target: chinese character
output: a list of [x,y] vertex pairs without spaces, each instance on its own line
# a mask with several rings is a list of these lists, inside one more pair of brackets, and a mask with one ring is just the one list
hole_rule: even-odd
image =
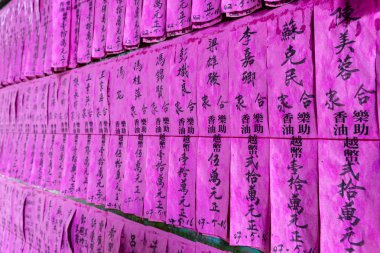
[[247,26],[245,31],[244,32],[242,37],[241,37],[239,41],[240,43],[243,39],[245,41],[241,43],[243,44],[241,45],[247,46],[249,44],[251,37],[251,35],[255,34],[257,32],[252,31],[252,33],[249,26]]
[[307,91],[304,91],[301,97],[300,102],[302,102],[305,109],[306,109],[310,106],[312,102],[312,98],[316,97],[312,94],[309,95],[305,92]]
[[211,86],[216,85],[220,85],[220,83],[218,81],[219,76],[217,72],[212,72],[208,74],[208,79],[207,84],[210,84]]
[[340,57],[338,60],[339,65],[338,68],[339,72],[337,76],[335,77],[337,77],[341,76],[344,81],[348,80],[351,77],[352,73],[359,71],[359,69],[350,69],[352,62],[350,61],[352,57],[349,55],[348,55],[342,60]]
[[290,44],[285,53],[285,61],[280,65],[283,66],[284,66],[289,60],[292,65],[297,65],[302,64],[306,61],[306,57],[299,61],[293,61],[293,59],[292,59],[296,53],[296,51],[291,44]]
[[255,72],[253,72],[245,70],[243,73],[242,78],[243,85],[244,84],[252,84],[253,88],[254,86],[254,82],[256,77]]
[[340,103],[339,102],[340,98],[335,96],[337,95],[337,91],[333,90],[330,87],[330,89],[326,94],[328,100],[325,104],[326,108],[330,110],[334,110],[335,106],[340,107],[345,105]]
[[354,97],[354,98],[358,98],[359,104],[362,105],[367,103],[370,97],[366,94],[374,94],[377,92],[373,90],[367,90],[362,87],[365,85],[361,84],[359,88]]
[[288,95],[280,94],[282,95],[278,97],[278,100],[280,103],[277,107],[280,112],[285,112],[285,109],[291,109],[292,107],[286,100],[288,97]]
[[351,15],[353,14],[354,10],[350,4],[349,1],[346,1],[346,4],[344,8],[340,7],[339,7],[329,16],[334,16],[335,14],[335,22],[336,26],[338,26],[343,23],[346,27],[348,26],[351,21],[355,21],[359,19],[358,17],[352,17]]
[[246,108],[246,105],[244,105],[244,100],[242,95],[240,94],[236,96],[235,99],[237,102],[236,106],[237,110],[241,111],[241,108]]
[[217,38],[211,38],[213,39],[209,39],[209,45],[207,49],[212,53],[217,50],[217,44],[218,46]]
[[[335,54],[338,54],[342,52],[346,46],[354,43],[356,41],[352,40],[349,40],[348,37],[348,30],[344,31],[346,32],[340,33],[340,44],[334,48],[338,49],[338,52]],[[355,52],[354,51],[353,47],[350,46],[348,47],[351,52]]]
[[257,102],[260,108],[261,107],[264,105],[265,101],[267,98],[260,95],[260,93],[258,93],[257,98],[256,96],[255,102]]
[[244,57],[241,61],[242,63],[242,67],[247,68],[245,67],[251,66],[254,62],[254,56],[251,55],[251,53],[250,48],[246,48],[244,51]]
[[207,107],[211,107],[208,96],[206,95],[205,94],[202,98],[202,107],[205,109],[207,109]]
[[281,40],[284,41],[285,41],[291,38],[292,39],[294,40],[296,35],[299,34],[301,34],[305,31],[301,30],[298,30],[297,27],[296,23],[294,21],[292,17],[291,20],[283,25],[282,36]]

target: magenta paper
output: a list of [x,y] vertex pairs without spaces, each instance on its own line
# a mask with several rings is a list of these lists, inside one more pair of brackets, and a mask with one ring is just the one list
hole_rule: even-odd
[[132,1],[126,1],[125,18],[124,23],[123,44],[126,49],[133,49],[138,47],[140,43],[140,27],[142,7],[142,0],[136,0]]
[[[66,253],[73,253],[71,246],[70,237],[70,226],[76,211],[76,207],[73,202],[66,199],[61,202],[62,203],[63,223],[63,232],[61,244],[61,252]],[[61,222],[58,223],[61,224]]]
[[110,129],[111,130],[109,150],[108,155],[109,165],[107,169],[106,192],[106,207],[109,208],[121,210],[123,198],[123,184],[124,172],[127,165],[126,152],[128,141],[127,133],[128,134],[127,122],[129,118],[126,113],[128,110],[126,86],[125,84],[126,80],[125,66],[121,65],[118,61],[114,61],[109,64],[111,69],[114,69],[110,73],[109,89]]
[[76,203],[76,211],[72,221],[70,234],[72,247],[73,252],[77,253],[83,253],[87,251],[90,246],[91,227],[92,221],[91,219],[95,219],[98,220],[95,215],[91,216],[89,214],[89,207]]
[[164,231],[151,227],[146,227],[145,230],[145,242],[144,253],[166,252],[167,252],[168,242],[168,234]]
[[52,62],[53,42],[53,37],[52,32],[53,34],[52,7],[52,0],[46,0],[47,6],[47,23],[46,48],[46,52],[44,64],[44,73],[47,74],[52,74]]
[[148,99],[147,101],[148,78],[146,74],[148,69],[148,63],[145,50],[138,53],[133,54],[128,58],[124,59],[119,63],[125,67],[126,82],[122,82],[127,86],[126,94],[131,94],[127,98],[128,107],[127,116],[129,117],[127,122],[132,122],[127,126],[129,131],[128,142],[128,147],[126,151],[127,165],[124,175],[123,190],[124,188],[122,211],[126,213],[130,213],[139,216],[143,216],[143,207],[145,191],[145,166],[146,160],[147,138],[143,136],[147,134],[148,120]]
[[[35,148],[36,147],[37,135],[38,135],[35,128],[33,128],[33,130],[29,133],[29,137],[27,146],[27,150],[24,162],[24,171],[22,179],[25,182],[29,182],[30,180],[32,170],[31,172],[31,170],[33,167],[33,163]],[[9,139],[9,134],[8,137]]]
[[143,3],[141,22],[141,36],[144,42],[157,42],[166,39],[166,18],[167,0],[144,0]]
[[108,0],[94,0],[95,4],[94,15],[94,27],[92,45],[92,57],[96,59],[104,57],[105,55],[106,34],[107,30],[107,4]]
[[25,213],[24,220],[25,242],[24,252],[32,252],[32,250],[35,246],[38,238],[34,232],[36,226],[37,228],[37,224],[42,224],[44,219],[44,214],[45,196],[37,191],[31,191],[26,198],[25,202],[24,213]]
[[176,253],[180,252],[185,253],[195,253],[196,251],[195,242],[191,241],[175,235],[173,234],[169,234],[168,237],[168,253]]
[[86,216],[87,216],[87,235],[88,245],[87,250],[90,252],[106,252],[104,251],[106,236],[106,230],[107,220],[106,213],[103,211],[92,208],[91,208]]
[[68,64],[70,37],[71,10],[71,0],[58,0],[56,1],[52,1],[52,16],[53,14],[52,31],[52,67],[55,69],[59,69],[66,68]]
[[[36,63],[35,72],[36,76],[40,77],[44,76],[44,62],[46,54],[46,42],[48,18],[48,14],[47,10],[48,2],[47,0],[40,0],[39,3],[39,11],[40,17],[39,24],[38,45],[38,49],[36,57]],[[22,65],[21,60],[22,60],[22,56],[21,55],[17,57],[20,59],[20,66]],[[24,34],[21,36],[23,36],[22,40],[24,41],[25,39]],[[25,46],[25,41],[24,44]]]
[[123,230],[121,236],[121,238],[120,253],[132,253],[130,252],[139,253],[144,253],[145,237],[145,228],[142,224],[127,220],[125,220]]
[[166,216],[167,191],[168,179],[168,175],[169,159],[168,161],[170,137],[166,136],[171,134],[171,130],[169,96],[169,85],[170,68],[169,70],[170,59],[173,51],[173,47],[161,48],[149,52],[148,72],[149,80],[147,101],[148,111],[148,129],[146,161],[145,178],[146,186],[145,186],[144,209],[144,217],[153,221],[166,221]]
[[[9,250],[11,252],[20,252],[23,248],[25,243],[24,232],[24,209],[26,196],[26,192],[20,187],[14,187],[12,195],[12,200],[11,204],[13,208],[12,209],[11,218],[12,216],[12,223],[11,228],[12,234],[9,241],[13,243],[9,246],[11,246]],[[17,185],[12,183],[12,185]]]
[[106,194],[106,207],[114,209],[121,210],[122,201],[123,197],[123,183],[124,171],[126,167],[127,162],[126,158],[127,138],[125,135],[111,135],[110,138],[109,150],[108,155],[109,165],[107,169],[107,180],[106,187],[107,185]]
[[288,6],[284,13],[284,8],[277,10],[281,15],[275,17],[267,23],[268,31],[268,73],[269,103],[269,123],[271,136],[279,139],[270,139],[271,172],[270,177],[271,211],[271,250],[318,252],[319,243],[317,186],[317,142],[308,138],[315,138],[317,134],[316,129],[316,121],[314,107],[314,94],[312,46],[311,38],[312,10],[309,5],[304,7]]
[[92,71],[94,80],[94,96],[93,107],[94,129],[95,134],[110,134],[110,126],[109,105],[108,96],[109,78],[110,74],[108,69],[108,65],[102,65],[98,65],[96,69]]
[[104,251],[104,252],[109,253],[118,253],[120,252],[120,248],[121,234],[122,234],[124,225],[123,218],[117,215],[111,213],[107,213],[107,224],[105,232]]
[[62,194],[67,195],[74,196],[75,190],[75,184],[76,172],[78,164],[78,149],[79,135],[83,130],[84,126],[81,126],[81,108],[82,106],[80,98],[81,88],[80,90],[81,76],[76,71],[70,72],[69,81],[68,108],[69,114],[69,135],[67,135],[66,140],[64,151],[64,165],[61,178],[61,183],[60,190]]
[[[35,77],[35,72],[36,62],[38,54],[38,36],[40,28],[40,24],[39,21],[40,17],[39,10],[39,1],[30,1],[29,9],[30,13],[27,15],[30,15],[29,23],[29,27],[30,31],[27,45],[25,64],[25,71],[23,74],[27,77]],[[16,69],[17,58],[16,60],[17,54],[17,47],[12,55],[16,58],[13,63]],[[16,75],[16,70],[12,68],[12,75]],[[15,42],[17,46],[17,41],[15,41]]]
[[30,182],[35,185],[40,185],[41,180],[42,176],[44,155],[45,154],[43,149],[46,138],[47,118],[47,108],[49,85],[49,78],[45,78],[39,80],[35,85],[35,91],[38,91],[37,96],[35,99],[36,101],[33,108],[34,114],[34,122],[37,134],[37,138],[36,140],[35,147],[32,152],[34,152],[34,156]]
[[78,51],[79,35],[81,18],[80,13],[80,0],[71,0],[71,11],[70,32],[70,47],[69,56],[68,67],[71,68],[76,68],[78,64],[77,55],[78,57]]
[[193,28],[201,28],[213,25],[221,21],[221,0],[193,0],[192,3],[192,16]]
[[78,162],[78,149],[79,135],[77,134],[73,135],[69,134],[71,135],[67,135],[65,146],[64,161],[64,168],[62,173],[60,191],[63,195],[74,196],[75,192],[75,180],[76,170]]
[[109,162],[107,158],[108,157],[109,137],[109,123],[108,92],[109,73],[107,69],[106,70],[102,64],[100,67],[91,72],[94,73],[94,94],[93,109],[94,129],[95,135],[93,135],[92,157],[90,160],[90,165],[87,195],[87,199],[98,204],[105,204],[106,200],[106,188],[107,170]]
[[179,35],[187,32],[191,31],[192,27],[191,15],[192,5],[192,1],[188,0],[167,0],[167,11],[166,30],[169,36]]
[[47,188],[51,189],[52,187],[53,158],[53,154],[55,149],[55,142],[57,130],[57,108],[58,108],[57,104],[58,93],[59,79],[55,77],[48,79],[49,85],[49,89],[47,101],[47,128],[46,133],[47,131],[45,142],[44,152],[45,152],[43,163],[42,171],[41,186]]
[[112,53],[116,53],[122,51],[123,47],[123,34],[124,26],[125,4],[126,0],[109,0],[107,7],[107,22],[106,45],[106,52]]
[[[69,224],[71,224],[72,219],[76,210],[76,208],[72,203],[68,201],[55,196],[51,196],[52,202],[46,202],[45,210],[50,207],[51,216],[49,220],[45,220],[45,224],[50,227],[43,228],[45,227],[37,226],[41,229],[46,231],[46,235],[41,238],[51,237],[47,240],[42,239],[45,243],[45,252],[53,251],[55,252],[59,251],[64,252],[72,252],[64,249],[67,249],[68,230]],[[54,243],[52,248],[51,242],[55,242]],[[45,232],[42,233],[45,234]]]
[[94,102],[94,91],[96,74],[94,72],[95,68],[91,66],[82,71],[80,76],[78,96],[79,98],[78,104],[80,117],[79,121],[80,125],[84,131],[85,135],[79,135],[78,140],[78,150],[76,171],[75,186],[75,197],[81,198],[85,199],[86,197],[88,188],[87,188],[89,177],[91,160],[94,158],[92,154],[93,150],[92,142],[94,137],[92,134],[94,133],[94,110],[93,106]]
[[379,134],[376,107],[376,71],[375,67],[376,57],[376,27],[373,13],[375,1],[360,2],[354,1],[324,1],[315,6],[315,36],[319,39],[316,45],[315,58],[316,64],[317,104],[319,123],[319,136],[324,139],[319,142],[319,171],[320,185],[319,189],[321,240],[321,252],[374,252],[379,246],[379,232],[380,222],[378,215],[380,208],[380,202],[376,193],[380,191],[379,172],[379,142],[372,139],[379,139]]
[[230,135],[230,131],[229,122],[230,118],[229,109],[232,101],[229,101],[228,88],[228,69],[224,63],[228,61],[228,41],[221,33],[207,35],[202,39],[197,51],[198,63],[197,70],[198,74],[197,87],[197,111],[200,137],[198,143],[197,159],[196,206],[201,206],[204,208],[197,208],[196,216],[197,218],[197,230],[202,233],[227,239],[227,219],[229,199],[229,180],[230,158],[230,138],[222,138]]
[[229,43],[229,54],[234,57],[229,57],[229,73],[234,73],[235,78],[230,78],[229,85],[230,112],[236,120],[231,121],[231,133],[234,138],[231,139],[231,154],[230,213],[230,245],[236,245],[254,247],[264,252],[268,252],[269,242],[269,228],[270,224],[269,213],[269,140],[262,137],[269,136],[268,121],[268,100],[266,76],[266,51],[267,43],[263,38],[267,37],[266,23],[259,19],[255,20],[249,19],[250,22],[238,26],[230,32]]
[[221,4],[222,6],[222,11],[227,14],[225,15],[228,17],[238,17],[250,14],[255,11],[259,9],[263,6],[263,4],[262,0],[222,0]]
[[81,0],[79,7],[80,13],[78,45],[77,58],[77,62],[81,64],[88,63],[91,61],[92,45],[93,34],[94,26],[94,16],[95,0]]
[[228,252],[226,251],[220,250],[216,248],[210,246],[197,242],[196,243],[196,253],[217,253]]
[[199,40],[191,41],[184,40],[176,45],[170,58],[170,67],[169,82],[170,84],[169,89],[170,117],[171,120],[173,137],[169,138],[170,142],[168,177],[168,194],[166,223],[176,226],[189,228],[195,230],[195,186],[197,163],[198,125],[196,111],[197,95],[196,88],[197,72],[195,71],[197,62],[195,57],[191,57],[191,52],[197,52],[198,48]]
[[105,134],[100,135],[93,135],[92,146],[92,156],[93,156],[90,160],[90,167],[88,179],[87,197],[87,201],[91,203],[98,204],[105,204],[106,200],[106,185],[107,169],[109,161],[107,160],[109,145],[109,136]]
[[65,75],[60,77],[59,80],[56,108],[58,108],[54,110],[54,117],[56,124],[56,132],[60,133],[55,136],[54,150],[52,164],[51,189],[58,190],[60,189],[62,174],[64,167],[64,162],[66,143],[68,130],[69,126],[68,122],[69,118],[68,109],[69,90],[70,80],[70,74]]

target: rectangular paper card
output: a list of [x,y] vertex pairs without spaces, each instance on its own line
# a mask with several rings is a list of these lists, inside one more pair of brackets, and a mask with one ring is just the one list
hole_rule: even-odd
[[138,53],[132,54],[130,57],[120,62],[126,67],[126,78],[127,94],[131,94],[128,101],[128,109],[127,114],[129,118],[128,122],[132,122],[128,126],[129,135],[128,138],[128,145],[126,157],[128,161],[124,176],[123,188],[128,190],[124,190],[123,198],[123,204],[122,208],[123,212],[134,214],[138,216],[143,216],[143,207],[145,192],[145,174],[147,141],[146,137],[148,124],[148,116],[147,93],[148,79],[146,73],[147,73],[148,65],[147,57],[144,57],[147,51],[141,51]]
[[318,210],[318,185],[317,152],[318,143],[315,139],[317,135],[316,125],[315,100],[315,90],[313,74],[312,37],[312,9],[310,5],[302,6],[303,2],[299,4],[280,8],[272,20],[267,22],[268,34],[267,40],[269,44],[267,52],[268,82],[269,111],[269,123],[271,135],[270,146],[270,154],[271,158],[270,171],[271,217],[271,244],[272,250],[318,252],[319,243]]
[[120,64],[116,60],[109,63],[110,71],[109,89],[110,129],[111,134],[108,155],[109,165],[107,169],[106,192],[106,206],[109,208],[121,210],[123,201],[123,187],[124,173],[127,167],[127,160],[126,153],[128,146],[128,131],[127,124],[129,118],[126,113],[128,110],[126,86],[125,84],[126,80],[125,66]]
[[121,236],[121,238],[120,253],[128,253],[132,252],[139,253],[143,253],[144,251],[145,239],[145,228],[142,224],[127,220],[125,220],[123,230]]
[[123,40],[123,44],[125,48],[130,49],[136,48],[139,46],[140,42],[140,35],[141,37],[140,27],[142,7],[142,0],[136,0],[134,1],[127,1],[126,3],[125,16],[124,27]]
[[149,56],[148,71],[149,81],[147,101],[148,101],[148,129],[146,161],[145,178],[144,217],[154,221],[166,221],[167,194],[168,176],[169,159],[168,161],[170,139],[166,136],[171,134],[171,125],[169,111],[169,67],[172,47],[164,47],[149,51]]
[[109,253],[119,253],[120,251],[121,233],[122,235],[124,225],[123,218],[123,217],[116,215],[112,213],[107,213],[107,224],[105,232],[104,252]]
[[92,45],[92,57],[96,59],[101,58],[105,56],[106,35],[107,29],[107,12],[108,0],[95,0],[94,17],[94,27]]
[[141,22],[141,36],[145,42],[157,42],[165,39],[166,35],[166,7],[167,5],[166,0],[161,0],[157,1],[153,0],[144,0],[143,3]]
[[123,48],[122,42],[123,42],[124,18],[125,12],[125,8],[126,0],[122,0],[114,1],[109,0],[107,4],[107,16],[106,18],[107,22],[106,45],[106,52],[113,53],[120,52]]
[[192,3],[192,17],[193,27],[196,28],[202,28],[208,26],[210,26],[221,21],[221,0],[193,0]]
[[51,66],[55,69],[63,69],[67,67],[68,63],[69,54],[70,38],[71,10],[71,1],[67,0],[62,0],[54,1],[52,0],[52,35],[52,59]]
[[210,34],[205,34],[199,45],[197,52],[198,61],[197,68],[198,75],[197,86],[197,111],[200,137],[198,143],[197,157],[196,206],[203,206],[203,208],[197,208],[196,213],[197,220],[196,227],[199,232],[210,235],[217,236],[226,240],[228,237],[227,232],[227,228],[229,197],[230,143],[230,138],[224,138],[230,136],[230,111],[231,101],[229,101],[228,86],[228,67],[223,63],[228,61],[228,39],[221,33]]
[[379,172],[379,134],[376,104],[376,67],[376,30],[378,26],[375,21],[374,13],[379,7],[375,1],[358,2],[354,1],[319,1],[315,7],[315,37],[318,38],[315,51],[317,96],[318,121],[324,123],[319,125],[319,150],[318,154],[319,166],[319,180],[320,222],[321,236],[320,240],[321,252],[367,252],[376,251],[379,245],[379,233],[380,221],[377,217],[380,209],[380,202],[375,193],[380,191]]
[[229,80],[229,96],[231,104],[230,109],[236,120],[231,121],[231,154],[230,213],[230,245],[250,246],[268,252],[269,242],[269,228],[270,224],[269,213],[269,140],[265,137],[269,137],[268,118],[268,96],[266,74],[266,67],[267,57],[266,52],[267,42],[263,38],[267,37],[266,21],[259,19],[250,19],[234,28],[230,33],[229,42],[229,73],[234,73]]
[[198,137],[197,98],[196,83],[197,73],[196,69],[197,59],[191,56],[191,52],[197,52],[199,40],[192,41],[188,40],[181,40],[175,47],[174,51],[170,59],[170,76],[169,83],[173,84],[169,86],[170,114],[173,136],[170,140],[168,179],[168,193],[166,223],[176,226],[189,228],[195,230],[195,184],[196,180]]

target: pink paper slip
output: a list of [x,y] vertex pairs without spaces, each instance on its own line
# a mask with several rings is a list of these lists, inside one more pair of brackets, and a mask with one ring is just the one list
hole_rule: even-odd
[[148,124],[148,117],[147,92],[148,80],[147,75],[148,63],[146,55],[146,51],[140,51],[137,53],[131,54],[129,58],[123,59],[120,63],[127,68],[125,68],[126,79],[125,83],[127,87],[126,94],[132,94],[127,101],[128,107],[127,115],[130,119],[126,122],[132,122],[128,126],[129,135],[128,140],[128,147],[126,151],[126,155],[128,163],[124,175],[123,187],[124,189],[122,211],[126,213],[130,213],[139,216],[143,216],[143,207],[145,192],[145,176],[147,140],[146,136]]
[[379,142],[372,139],[379,139],[379,133],[376,104],[376,56],[376,26],[374,14],[375,6],[375,1],[360,2],[354,1],[320,1],[315,7],[315,37],[319,38],[315,50],[318,122],[324,122],[318,125],[319,137],[323,139],[319,143],[318,155],[319,165],[319,196],[320,206],[321,252],[374,252],[379,246],[379,233],[380,221],[377,217],[380,209],[380,202],[376,193],[380,191],[379,172]]
[[109,208],[121,210],[123,201],[123,185],[124,173],[127,167],[127,162],[126,153],[128,146],[128,132],[127,123],[129,118],[126,113],[128,109],[126,87],[124,83],[126,80],[125,66],[121,65],[118,61],[112,61],[109,65],[112,70],[110,73],[109,87],[110,129],[111,135],[108,155],[109,165],[107,170],[106,191],[106,207]]
[[203,28],[209,26],[210,26],[221,21],[221,0],[193,0],[192,3],[192,17],[193,27],[196,28]]
[[235,78],[229,78],[229,100],[231,101],[230,112],[236,120],[231,121],[231,133],[235,138],[231,139],[231,150],[230,217],[230,244],[257,248],[264,252],[268,251],[269,243],[269,206],[269,140],[260,137],[269,136],[268,121],[268,96],[266,74],[266,52],[267,42],[262,39],[267,37],[266,23],[259,19],[248,19],[246,23],[237,26],[230,32],[229,43],[229,53],[234,56],[229,58],[229,73],[234,73]]
[[80,16],[80,20],[78,41],[77,62],[81,64],[88,63],[91,61],[92,49],[93,36],[94,24],[94,18],[95,0],[82,0],[79,6]]
[[70,40],[70,34],[71,12],[71,0],[59,0],[57,1],[52,1],[52,37],[52,61],[51,65],[54,69],[59,70],[66,68],[68,65],[69,52]]
[[149,82],[147,97],[148,115],[147,134],[148,132],[147,142],[145,180],[144,217],[153,221],[166,221],[167,194],[169,158],[169,138],[166,136],[171,134],[171,123],[169,115],[169,78],[170,74],[169,69],[170,59],[173,47],[161,47],[149,52],[148,74],[149,78]]
[[80,0],[71,0],[71,12],[70,33],[70,47],[69,56],[68,67],[71,68],[76,68],[78,64],[78,48],[79,38],[80,22],[81,21],[80,14]]
[[183,40],[175,46],[175,50],[170,59],[170,72],[169,83],[173,84],[169,86],[170,115],[173,128],[172,132],[174,137],[170,138],[169,164],[168,173],[168,194],[166,223],[176,226],[189,228],[195,230],[195,188],[197,164],[198,124],[196,112],[197,110],[196,73],[196,58],[191,56],[191,52],[197,52],[199,40],[191,41]]
[[156,229],[152,227],[146,227],[145,230],[145,242],[144,253],[165,252],[167,252],[168,242],[168,234],[162,230]]
[[196,227],[199,232],[209,235],[217,236],[225,240],[228,238],[227,231],[227,220],[229,199],[230,139],[224,137],[230,135],[230,108],[232,101],[229,100],[228,87],[228,70],[227,65],[222,64],[228,61],[227,55],[228,47],[228,39],[221,33],[206,34],[201,41],[197,51],[198,62],[197,67],[198,78],[197,81],[197,110],[199,130],[200,137],[198,142],[197,159],[196,206],[203,206],[196,209]]
[[132,252],[139,253],[143,253],[144,251],[145,239],[145,228],[142,224],[127,220],[125,220],[123,230],[121,236],[121,238],[120,253],[128,253]]
[[192,1],[188,0],[167,0],[167,11],[166,30],[169,36],[179,35],[187,32],[191,31],[192,27],[191,15],[192,5]]
[[319,240],[318,213],[318,200],[317,141],[313,139],[317,136],[315,106],[312,48],[312,26],[312,7],[305,6],[301,4],[278,9],[273,19],[267,22],[268,34],[267,40],[269,44],[267,53],[269,112],[269,122],[271,137],[281,139],[270,139],[270,172],[271,216],[271,250],[318,252]]
[[144,42],[157,42],[166,39],[166,12],[167,0],[144,0],[143,3],[141,22],[141,36]]
[[107,7],[107,22],[106,45],[106,53],[116,53],[122,51],[123,47],[123,36],[124,24],[125,8],[126,0],[119,0],[117,1],[113,0],[109,0]]
[[105,56],[105,50],[107,31],[107,10],[108,0],[95,0],[94,19],[94,29],[93,33],[92,50],[92,57],[97,59]]
[[139,46],[140,42],[140,35],[141,37],[140,27],[142,8],[142,0],[136,0],[134,1],[127,1],[126,3],[125,18],[124,25],[123,42],[123,46],[127,49],[131,49],[136,48]]
[[123,218],[117,215],[111,213],[107,213],[107,224],[105,232],[104,252],[109,253],[119,253],[120,251],[121,233],[122,235],[124,225]]
[[109,118],[108,91],[109,74],[108,69],[106,69],[104,65],[99,65],[96,69],[92,71],[94,74],[94,92],[93,113],[94,125],[93,146],[93,154],[90,160],[89,181],[88,180],[89,186],[87,192],[87,199],[96,204],[105,204],[106,200],[106,188],[107,170],[109,162],[107,158],[109,150]]

